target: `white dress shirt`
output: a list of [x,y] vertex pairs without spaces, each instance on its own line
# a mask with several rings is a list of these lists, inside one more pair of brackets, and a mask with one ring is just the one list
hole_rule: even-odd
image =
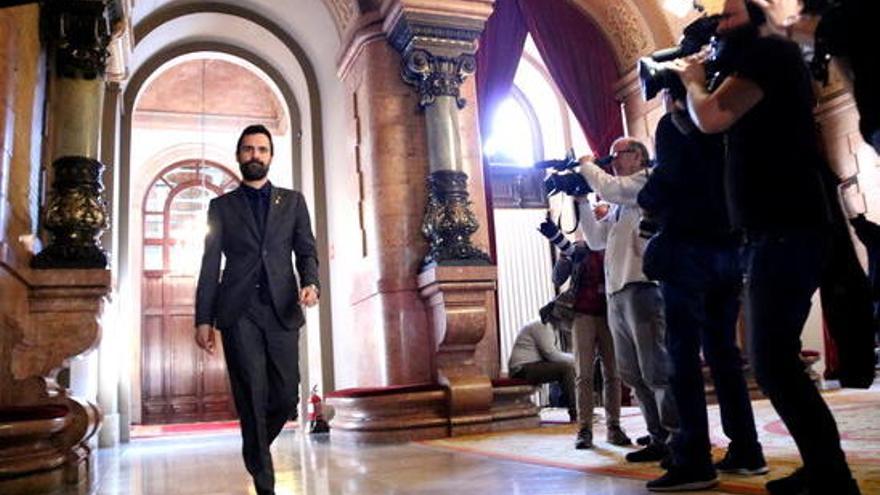
[[630,175],[618,177],[609,174],[593,163],[585,163],[580,166],[580,172],[592,188],[601,198],[612,205],[605,217],[597,221],[588,201],[579,201],[580,221],[588,246],[594,250],[605,249],[605,268],[606,294],[611,295],[621,290],[628,284],[635,282],[649,282],[642,269],[643,263],[643,256],[646,240],[639,236],[640,209],[637,203],[637,195],[648,180],[648,168]]

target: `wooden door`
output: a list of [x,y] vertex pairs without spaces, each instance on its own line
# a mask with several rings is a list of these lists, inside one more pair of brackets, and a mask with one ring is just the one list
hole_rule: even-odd
[[207,203],[210,199],[236,186],[237,182],[232,174],[217,165],[189,162],[171,166],[159,174],[149,190],[144,202],[144,241],[142,289],[142,423],[157,424],[235,419],[236,415],[229,387],[219,335],[217,352],[212,356],[198,348],[194,341],[194,298],[205,232]]

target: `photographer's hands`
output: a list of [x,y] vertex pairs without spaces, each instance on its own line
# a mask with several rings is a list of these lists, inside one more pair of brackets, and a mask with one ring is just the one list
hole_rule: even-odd
[[665,62],[664,65],[678,74],[690,94],[691,89],[691,85],[701,88],[706,88],[706,71],[704,67],[704,63],[709,56],[711,51],[710,47],[706,46],[701,51],[689,56]]
[[549,213],[548,213],[546,218],[540,225],[538,229],[541,234],[546,238],[552,240],[561,233],[559,229],[552,220]]

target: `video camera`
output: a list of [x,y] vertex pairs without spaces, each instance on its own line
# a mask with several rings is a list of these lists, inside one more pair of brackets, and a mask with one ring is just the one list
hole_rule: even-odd
[[573,196],[580,196],[592,192],[592,190],[584,178],[575,170],[579,165],[579,161],[575,158],[573,150],[570,150],[564,159],[553,159],[536,162],[533,167],[545,170],[550,169],[555,170],[549,176],[544,179],[545,194],[549,197],[561,192]]
[[[723,15],[716,15],[700,17],[685,27],[682,40],[678,46],[657,51],[646,57],[642,57],[638,63],[638,70],[643,96],[646,101],[654,98],[660,90],[667,89],[680,96],[686,95],[686,91],[678,75],[674,72],[662,66],[662,62],[673,60],[697,53],[706,45],[712,41]],[[707,73],[711,70],[707,67]]]

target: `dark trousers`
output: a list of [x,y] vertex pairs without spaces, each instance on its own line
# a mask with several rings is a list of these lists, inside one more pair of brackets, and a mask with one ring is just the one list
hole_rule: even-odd
[[670,381],[678,409],[680,421],[680,434],[673,436],[671,444],[674,464],[697,469],[712,469],[712,463],[704,384],[700,355],[701,346],[706,361],[710,368],[718,400],[724,433],[731,441],[731,448],[744,455],[760,453],[753,413],[743,372],[743,362],[736,340],[736,325],[742,281],[741,260],[738,246],[676,241],[676,261],[670,266],[668,278],[661,284],[666,310],[666,337],[673,370]]
[[299,371],[298,366],[298,330],[291,331],[282,327],[271,306],[254,296],[248,310],[234,327],[222,331],[223,347],[234,400],[240,420],[243,443],[243,455],[246,468],[253,478],[258,493],[274,493],[274,473],[270,449],[271,444],[281,431],[286,421],[295,413],[298,400]]
[[542,361],[524,364],[512,377],[523,379],[534,385],[553,382],[559,382],[567,399],[569,406],[569,414],[573,421],[577,417],[576,408],[575,379],[576,373],[573,363]]
[[[828,234],[821,230],[783,235],[767,235],[751,236],[746,248],[746,320],[750,335],[752,359],[758,383],[768,397],[796,443],[810,484],[817,487],[839,487],[851,477],[840,443],[839,433],[834,419],[816,387],[805,372],[804,365],[800,359],[801,343],[800,336],[811,306],[811,298],[819,285],[829,250]],[[827,492],[821,488],[815,493],[832,493],[836,490]]]

